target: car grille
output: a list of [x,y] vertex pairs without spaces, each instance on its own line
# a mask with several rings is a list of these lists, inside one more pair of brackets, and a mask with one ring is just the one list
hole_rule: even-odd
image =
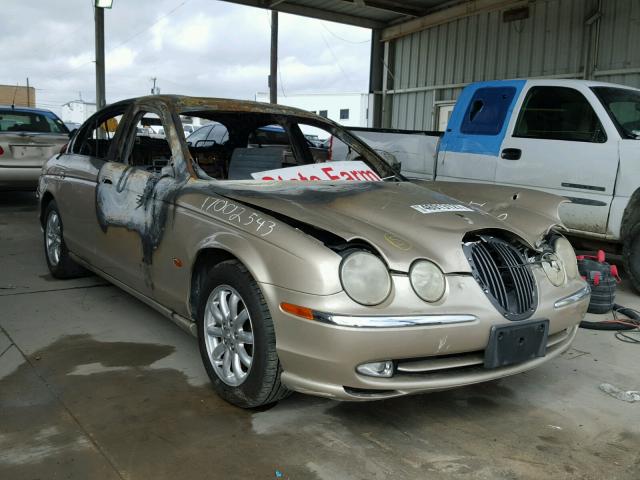
[[463,248],[472,268],[473,275],[495,307],[508,319],[513,321],[526,319],[532,315],[537,305],[537,288],[531,267],[526,258],[515,246],[501,239],[488,235],[480,235],[474,240],[465,242]]

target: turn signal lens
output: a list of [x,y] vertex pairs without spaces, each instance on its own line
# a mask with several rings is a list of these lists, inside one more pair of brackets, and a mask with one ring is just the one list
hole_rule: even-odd
[[282,302],[279,307],[285,312],[296,316],[310,320],[314,319],[313,311],[309,308]]

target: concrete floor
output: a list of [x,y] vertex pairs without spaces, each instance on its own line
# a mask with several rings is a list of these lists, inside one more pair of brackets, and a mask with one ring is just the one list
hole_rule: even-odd
[[[625,403],[597,389],[604,381],[626,390],[640,390],[640,346],[617,341],[612,333],[581,330],[571,351],[537,370],[498,381],[451,391],[366,404],[341,403],[296,394],[267,411],[242,411],[219,400],[210,388],[194,339],[134,298],[95,277],[60,282],[48,276],[36,214],[37,205],[31,194],[0,194],[0,479],[173,479],[177,478],[274,479],[278,470],[289,479],[563,479],[640,479],[640,403]],[[618,300],[627,306],[640,307],[639,298],[624,284]]]

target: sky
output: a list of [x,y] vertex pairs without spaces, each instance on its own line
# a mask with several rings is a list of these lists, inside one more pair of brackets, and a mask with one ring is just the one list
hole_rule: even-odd
[[[108,104],[121,99],[149,94],[154,76],[162,93],[253,99],[256,92],[268,91],[270,35],[270,11],[215,0],[114,0],[113,8],[105,11],[106,94]],[[60,113],[61,104],[80,98],[95,102],[94,26],[92,0],[2,0],[2,26],[0,33],[0,84],[25,84],[27,76],[35,88],[38,105]],[[280,13],[279,18],[279,96],[299,93],[364,92],[368,90],[370,46],[370,30]]]

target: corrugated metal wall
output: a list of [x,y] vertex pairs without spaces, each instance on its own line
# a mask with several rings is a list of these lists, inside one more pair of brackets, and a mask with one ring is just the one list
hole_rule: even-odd
[[[391,73],[388,77],[387,95],[383,115],[384,127],[435,130],[435,113],[438,102],[455,100],[464,85],[473,81],[530,77],[584,78],[585,73],[592,78],[640,87],[640,0],[604,0],[600,2],[602,17],[590,27],[586,25],[587,18],[598,10],[599,0],[539,0],[529,5],[529,19],[503,23],[501,10],[459,19],[393,40],[389,43]],[[593,53],[597,37],[597,55]]]

